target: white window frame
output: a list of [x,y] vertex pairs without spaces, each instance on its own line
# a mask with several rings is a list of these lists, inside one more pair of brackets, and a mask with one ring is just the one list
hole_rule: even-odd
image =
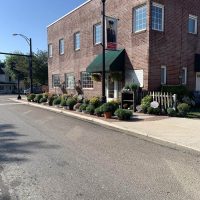
[[[167,81],[167,67],[163,65],[161,67],[161,85],[165,85]],[[162,83],[162,69],[164,69],[164,80]]]
[[64,54],[64,39],[63,38],[59,40],[59,54],[62,55]]
[[[98,23],[94,25],[94,45],[97,45],[102,43],[102,24],[100,23]],[[101,33],[100,37],[100,41],[97,41],[96,39],[96,35],[97,31],[96,33],[96,27],[99,26],[101,27],[100,35]]]
[[[183,67],[182,69],[182,73],[181,74],[182,80],[181,81],[182,85],[186,85],[187,83],[187,67]],[[184,75],[184,79],[183,78]],[[184,82],[182,81],[184,80]]]
[[[154,30],[162,32],[164,31],[164,14],[165,10],[164,9],[164,5],[157,3],[153,2],[152,4],[151,15],[151,24],[152,30]],[[160,30],[158,27],[158,29],[154,27],[153,26],[153,18],[152,11],[153,7],[157,7],[162,9],[162,25],[161,23],[162,27]]]
[[[75,51],[81,50],[80,49],[80,42],[81,44],[80,38],[80,32],[76,32],[74,35],[74,47]],[[77,40],[79,38],[79,45],[77,48],[77,43],[78,45]],[[78,37],[78,36],[79,36],[79,37]]]
[[48,44],[48,56],[49,58],[53,57],[53,46],[50,42],[50,44]]
[[[75,87],[75,78],[74,73],[66,73],[65,76],[65,80],[66,88],[69,89],[74,89]],[[71,81],[72,80],[74,81]]]
[[[192,34],[197,34],[197,29],[198,21],[198,17],[194,15],[189,15],[188,22],[188,32]],[[195,28],[194,32],[191,32],[189,29],[189,23],[190,19],[195,21]]]
[[[81,73],[81,84],[83,89],[93,89],[93,84],[92,75],[91,74],[84,71],[82,72]],[[83,83],[85,82],[84,78],[87,76],[89,76],[91,79],[89,83],[90,84],[86,83],[88,84]]]
[[[133,10],[133,19],[134,17],[133,22],[133,32],[136,33],[144,31],[147,29],[147,5],[145,4],[142,5],[137,7],[136,6]],[[136,24],[137,26],[136,21],[136,12],[139,8],[140,9],[145,7],[146,9],[146,17],[145,15],[146,19],[146,24],[145,28],[144,28],[137,30],[136,29]]]

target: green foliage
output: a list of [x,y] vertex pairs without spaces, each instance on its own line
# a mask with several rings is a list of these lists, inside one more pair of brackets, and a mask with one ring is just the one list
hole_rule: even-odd
[[117,109],[114,114],[118,117],[119,120],[130,120],[131,116],[132,116],[132,112],[128,110],[122,109]]
[[148,107],[147,110],[148,115],[149,114],[153,114],[158,115],[160,114],[160,108],[159,107],[157,108]]
[[150,108],[150,103],[151,103],[153,99],[152,96],[147,95],[147,96],[144,97],[141,101],[141,107],[144,113],[146,113],[148,108],[149,106]]
[[167,111],[168,116],[173,117],[174,117],[178,114],[177,113],[173,108],[168,108]]
[[39,100],[39,103],[43,103],[47,102],[47,98],[43,97]]
[[27,98],[28,101],[33,101],[36,96],[37,95],[32,93],[28,95]]
[[187,96],[189,93],[189,92],[186,86],[182,85],[163,85],[161,89],[162,92],[167,92],[173,94],[177,94],[178,99],[180,100],[183,96]]
[[53,104],[54,99],[58,98],[57,97],[57,95],[49,93],[48,96],[48,102],[49,106],[52,106]]
[[189,105],[185,103],[182,103],[177,106],[178,112],[179,115],[182,116],[186,116],[190,109],[190,106]]
[[77,102],[76,101],[73,97],[69,97],[66,101],[66,105],[69,106],[69,109],[72,110],[74,106]]
[[96,109],[99,105],[100,107],[101,102],[99,97],[92,97],[89,101],[90,104],[94,106],[95,106]]
[[124,89],[129,90],[130,90],[130,85],[128,84],[126,84],[124,88]]
[[107,112],[113,112],[114,108],[113,109],[113,104],[109,102],[108,103],[104,103],[101,107],[101,108],[104,113]]
[[53,104],[54,105],[60,105],[61,101],[61,97],[59,95],[58,97],[54,97]]
[[78,108],[82,111],[85,111],[87,106],[87,104],[83,104],[85,103],[81,104],[80,108]]
[[84,99],[83,100],[84,105],[85,104],[89,104],[90,100],[86,98]]
[[95,115],[100,116],[104,113],[103,112],[101,106],[97,108],[96,108],[94,112]]
[[36,94],[35,99],[34,97],[34,102],[39,103],[41,98],[43,98],[43,94]]
[[97,81],[95,82],[100,82],[101,80],[101,74],[95,73],[93,73],[92,76],[92,80]]
[[61,102],[60,105],[63,106],[61,107],[66,106],[66,100],[63,98],[61,98]]
[[86,112],[92,115],[93,115],[95,110],[95,106],[90,104],[90,106],[89,104],[86,108]]
[[132,91],[136,91],[138,89],[138,85],[134,83],[131,83],[129,86],[129,87]]

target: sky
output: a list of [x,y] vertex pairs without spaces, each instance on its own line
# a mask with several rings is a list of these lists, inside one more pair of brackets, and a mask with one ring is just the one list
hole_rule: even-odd
[[[19,33],[24,35],[32,39],[32,44],[33,52],[37,52],[37,50],[47,50],[47,26],[55,21],[72,10],[86,1],[87,0],[0,0],[0,52],[4,52],[8,53],[19,52],[26,54],[29,52],[29,47],[25,40],[21,37],[11,35],[14,33]],[[6,56],[0,55],[0,60],[3,61]]]

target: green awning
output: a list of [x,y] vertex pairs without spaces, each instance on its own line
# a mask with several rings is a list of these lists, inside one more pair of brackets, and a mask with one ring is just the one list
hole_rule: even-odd
[[[123,48],[122,50],[108,51],[105,52],[105,70],[106,72],[115,71],[122,71],[124,68],[125,50]],[[102,54],[101,54],[97,56],[87,68],[86,71],[90,73],[101,73],[102,71],[103,61]]]

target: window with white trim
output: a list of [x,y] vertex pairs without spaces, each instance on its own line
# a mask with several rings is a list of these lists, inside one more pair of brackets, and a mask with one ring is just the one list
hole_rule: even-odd
[[162,85],[166,84],[167,76],[166,66],[161,66],[161,85]]
[[59,54],[62,55],[64,54],[64,39],[60,39],[59,42]]
[[52,57],[52,44],[48,44],[48,56],[49,58]]
[[102,26],[99,22],[99,24],[95,24],[94,27],[94,44],[98,44],[102,43]]
[[147,6],[145,5],[142,6],[134,8],[134,23],[133,28],[134,26],[134,32],[139,32],[145,30],[146,30],[147,22]]
[[76,50],[80,50],[80,32],[78,32],[74,34],[74,49]]
[[52,77],[52,87],[56,87],[60,86],[60,75],[58,74],[53,74]]
[[183,85],[186,85],[187,83],[187,68],[185,67],[183,67],[181,73],[181,79],[182,77],[181,81]]
[[197,16],[191,15],[189,15],[188,28],[188,32],[193,34],[197,34]]
[[69,89],[74,89],[75,83],[75,78],[73,73],[68,73],[66,74],[65,75],[65,80],[66,88]]
[[81,72],[81,82],[82,88],[86,88],[85,89],[89,88],[93,88],[93,82],[91,74],[86,72]]
[[152,29],[155,30],[160,31],[164,31],[164,5],[156,3],[153,3],[152,6]]

